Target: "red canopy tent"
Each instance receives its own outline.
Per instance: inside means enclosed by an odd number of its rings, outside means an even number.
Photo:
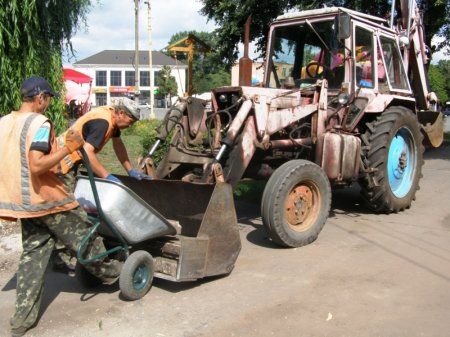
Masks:
[[[85,101],[82,105],[81,115],[85,114],[90,106],[89,99],[91,94],[92,78],[89,76],[74,69],[64,68],[63,71],[63,80],[65,81],[66,93],[66,103],[69,104],[73,100]],[[89,87],[88,92],[82,89],[81,85],[89,83]]]
[[[87,83],[91,83],[93,79],[89,76],[82,73],[73,69],[66,68],[62,70],[64,74],[63,76],[64,80],[71,80],[75,82],[80,84]]]

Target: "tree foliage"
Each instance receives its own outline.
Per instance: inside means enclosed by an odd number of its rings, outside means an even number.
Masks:
[[[178,95],[177,94],[178,88],[175,77],[171,76],[171,68],[168,66],[163,66],[161,70],[160,69],[160,74],[157,80],[157,85],[159,89],[159,93],[165,98]]]
[[[438,97],[441,104],[446,104],[444,103],[450,100],[450,60],[442,60],[436,65],[430,65],[428,72],[428,77],[431,90],[435,92]]]
[[[0,117],[19,107],[20,103],[20,86],[24,79],[30,76],[41,76],[47,79],[55,91],[63,92],[62,71],[62,51],[72,52],[70,40],[81,22],[85,22],[86,13],[91,4],[90,0],[73,0],[69,1],[47,0],[3,0],[0,9],[0,72],[1,76],[0,89],[2,96],[0,103]],[[46,114],[55,124],[58,133],[65,126],[63,96],[59,100],[55,100]]]
[[[264,56],[269,25],[277,16],[289,11],[314,9],[326,6],[342,6],[373,15],[384,17],[390,12],[391,6],[388,0],[324,0],[320,1],[314,0],[224,0],[220,1],[210,0],[201,0],[203,4],[201,13],[218,24],[219,27],[216,32],[217,36],[217,50],[223,60],[230,66],[235,62],[238,56],[238,43],[244,41],[244,25],[249,15],[251,16],[250,40],[255,41],[257,52]],[[450,46],[450,3],[446,0],[418,0],[419,5],[424,11],[425,36],[426,45],[431,46],[431,38],[436,35],[444,38],[442,42],[435,47],[431,52]]]
[[[192,34],[210,47],[212,51],[208,53],[194,53],[193,62],[193,85],[195,93],[201,93],[210,91],[214,88],[231,84],[231,74],[226,69],[220,55],[217,51],[217,37],[215,33],[199,32],[195,31],[184,31],[176,33],[169,39],[169,45],[170,45],[184,38],[190,34]],[[181,53],[177,53],[177,59],[182,60],[186,60],[187,56]]]

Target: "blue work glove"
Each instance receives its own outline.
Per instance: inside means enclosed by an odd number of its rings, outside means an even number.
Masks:
[[[111,174],[109,174],[105,179],[109,180],[110,181],[118,183],[122,183],[118,178]]]
[[[133,178],[139,180],[145,179],[149,180],[153,179],[151,177],[143,173],[137,171],[133,169],[132,169],[128,171],[128,175]]]

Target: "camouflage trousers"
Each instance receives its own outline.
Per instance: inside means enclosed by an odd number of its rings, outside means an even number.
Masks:
[[[55,246],[55,241],[60,241],[73,252],[77,251],[79,245],[91,225],[84,211],[79,207],[73,210],[47,215],[42,217],[21,219],[23,252],[21,256],[17,273],[16,299],[15,312],[10,321],[11,329],[17,329],[22,327],[28,329],[34,325],[37,320],[44,286],[45,272]],[[104,260],[85,265],[86,269],[105,283],[112,283],[120,274],[122,262],[106,258]],[[106,250],[100,236],[94,236],[87,246],[85,257],[92,257]]]
[[[64,269],[66,266],[69,270],[73,268],[73,260],[75,260],[76,255],[69,249],[65,247],[64,243],[59,240],[57,240],[55,245],[55,249],[52,255],[51,260],[52,265],[57,269]],[[73,194],[75,189],[77,178],[77,174],[79,165],[75,165],[67,174],[58,176],[63,180],[68,189]]]

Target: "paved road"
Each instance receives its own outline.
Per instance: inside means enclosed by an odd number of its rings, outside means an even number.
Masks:
[[[162,120],[164,117],[168,109],[164,108],[154,108],[154,112],[153,110],[156,119]],[[141,116],[141,120],[148,119],[149,117],[150,111],[148,108],[144,108],[144,107],[140,109]]]
[[[151,290],[143,299],[133,302],[121,301],[117,286],[105,287],[94,293],[86,291],[70,276],[49,272],[46,285],[39,324],[26,336],[106,336],[110,337],[161,336],[180,337],[203,336],[396,336],[450,336],[450,206],[450,145],[427,152],[420,189],[411,209],[398,214],[374,215],[361,206],[357,188],[334,192],[332,213],[318,239],[308,246],[296,249],[279,249],[265,238],[258,205],[237,203],[237,211],[243,247],[234,270],[229,276],[187,283],[174,283],[156,279]],[[14,292],[14,268],[6,268],[0,275],[0,336],[7,335],[8,319],[13,310]]]

